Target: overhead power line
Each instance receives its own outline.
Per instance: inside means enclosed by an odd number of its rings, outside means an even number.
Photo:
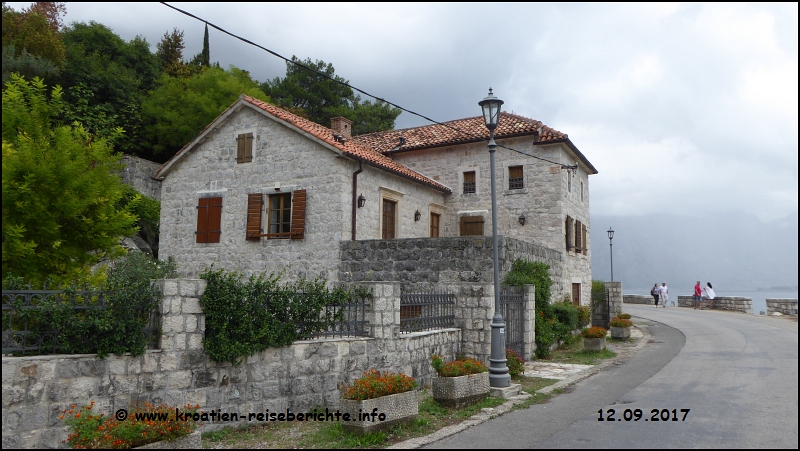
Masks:
[[[327,79],[345,86],[367,96],[392,106],[410,114],[417,116],[432,123],[440,125],[453,130],[469,138],[489,141],[481,135],[478,135],[464,131],[449,124],[443,123],[387,100],[369,93],[359,88],[325,74],[294,60],[288,58],[276,52],[240,36],[230,32],[219,26],[193,14],[164,2],[160,3],[182,14],[200,21],[213,28],[221,32],[241,41],[265,51],[287,62],[312,72]],[[563,169],[577,170],[577,163],[574,165],[567,165],[529,154],[513,148],[498,144],[499,147],[519,153],[523,155],[553,164],[558,165]]]

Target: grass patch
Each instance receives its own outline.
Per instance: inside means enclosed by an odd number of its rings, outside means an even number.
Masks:
[[[616,353],[607,349],[600,351],[588,351],[583,349],[583,340],[578,340],[575,342],[564,346],[553,351],[549,357],[541,360],[562,363],[590,365],[595,365],[601,361],[616,357]]]
[[[543,393],[538,393],[538,391],[559,381],[556,379],[552,379],[529,377],[521,377],[512,382],[521,384],[521,390],[531,394],[531,398],[529,398],[523,402],[514,405],[513,410],[525,409],[534,404],[540,404],[548,402],[552,395]]]

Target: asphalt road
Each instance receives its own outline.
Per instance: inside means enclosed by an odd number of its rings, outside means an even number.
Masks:
[[[611,367],[577,384],[548,403],[509,413],[427,446],[431,448],[722,448],[798,448],[798,324],[784,318],[770,318],[728,312],[674,308],[667,309],[625,304],[625,311],[632,314],[637,325],[646,327],[652,336],[651,342],[626,362]],[[615,419],[623,418],[625,409],[642,409],[640,421],[597,421],[601,408],[606,419],[609,409],[615,409]],[[670,421],[660,421],[661,409],[668,409]],[[654,421],[652,409],[658,409],[658,421]],[[672,409],[676,409],[678,421],[672,421]],[[684,420],[680,409],[690,409]]]

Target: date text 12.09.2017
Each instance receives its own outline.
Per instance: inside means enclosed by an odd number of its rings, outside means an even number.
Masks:
[[[617,411],[614,409],[605,409],[605,416],[603,409],[598,410],[598,421],[640,421],[650,422],[685,421],[690,409],[651,409],[649,417],[644,414],[643,409],[626,409],[621,412],[621,417],[617,416]]]

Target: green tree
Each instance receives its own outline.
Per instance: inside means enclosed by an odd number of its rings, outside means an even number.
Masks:
[[[229,71],[214,67],[210,67],[203,71],[186,78],[172,77],[164,74],[158,88],[150,93],[142,105],[142,113],[145,124],[144,135],[147,141],[152,147],[153,155],[170,157],[192,139],[205,127],[234,102],[242,93],[267,102],[268,98],[259,88],[257,84],[247,72],[232,66]]]
[[[4,3],[2,7],[3,83],[9,81],[9,73],[18,72],[28,76],[52,77],[58,73],[58,68],[62,66],[65,60],[66,48],[59,30],[62,23],[61,17],[67,12],[63,3],[38,2],[22,12],[15,11]]]
[[[156,54],[162,72],[173,77],[186,77],[192,74],[190,69],[184,60],[183,55],[183,51],[185,47],[184,38],[184,32],[175,28],[170,32],[166,32],[159,43],[156,45],[157,49]]]
[[[115,171],[121,169],[120,154],[115,153],[107,138],[90,134],[79,123],[69,126],[56,124],[56,120],[64,109],[61,87],[52,88],[49,98],[44,82],[36,77],[31,83],[14,73],[2,94],[2,199],[2,222],[3,226],[2,265],[3,277],[18,276],[32,282],[40,282],[49,276],[57,280],[68,281],[81,276],[102,257],[122,252],[118,238],[136,233],[136,217],[126,209],[117,209],[115,205],[123,194],[123,186]]]
[[[261,84],[263,91],[278,105],[322,125],[330,126],[330,117],[343,116],[353,121],[353,135],[393,129],[395,121],[402,111],[380,101],[374,102],[364,101],[347,85],[348,81],[336,75],[333,65],[320,60],[315,62],[308,58],[304,62],[293,56],[292,61],[307,66],[325,75],[321,75],[287,61],[287,69],[285,78],[279,77]]]
[[[114,144],[117,149],[127,153],[149,157],[140,150],[141,104],[147,92],[155,87],[160,71],[156,57],[150,52],[149,45],[144,38],[137,37],[127,43],[106,26],[96,23],[74,23],[64,31],[64,39],[67,46],[67,59],[58,82],[64,88],[68,107],[64,109],[64,120],[68,123],[79,120],[90,133],[109,137],[108,131],[121,126],[126,133],[117,137]]]

